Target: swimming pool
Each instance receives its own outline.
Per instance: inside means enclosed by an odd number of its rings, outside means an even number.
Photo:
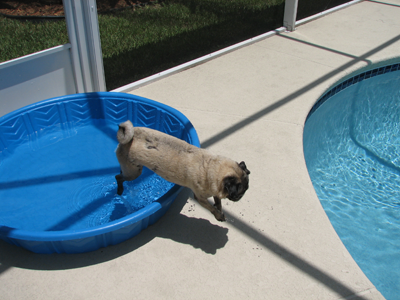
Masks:
[[[345,246],[366,275],[387,300],[400,299],[400,88],[400,63],[374,68],[351,77],[330,89],[316,103],[307,118],[303,138],[305,158],[309,174],[316,192],[326,213]]]

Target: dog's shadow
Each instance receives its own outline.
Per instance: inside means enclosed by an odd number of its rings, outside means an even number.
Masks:
[[[227,228],[212,224],[210,221],[203,219],[188,217],[180,213],[183,207],[191,195],[191,191],[185,188],[178,196],[165,215],[157,222],[136,236],[122,243],[97,250],[92,252],[79,254],[36,254],[16,246],[12,245],[0,240],[0,274],[9,268],[14,267],[39,270],[56,270],[78,268],[105,262],[120,257],[137,249],[157,238],[161,238],[170,239],[176,242],[189,245],[208,254],[215,254],[217,250],[223,248],[228,240],[227,234],[228,230]],[[214,217],[210,213],[210,219]]]

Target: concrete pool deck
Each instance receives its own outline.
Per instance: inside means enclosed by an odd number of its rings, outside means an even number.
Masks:
[[[204,148],[239,161],[244,160],[250,170],[250,188],[241,201],[234,203],[223,200],[223,207],[228,221],[222,224],[193,200],[190,192],[185,189],[162,219],[135,237],[121,244],[85,254],[71,255],[37,255],[0,241],[0,299],[308,299],[384,299],[355,263],[331,225],[317,197],[310,181],[303,156],[302,137],[305,118],[318,97],[335,82],[359,68],[400,55],[400,0],[381,2],[364,1],[298,27],[295,32],[279,34],[130,92],[177,108],[185,114],[195,127]]]

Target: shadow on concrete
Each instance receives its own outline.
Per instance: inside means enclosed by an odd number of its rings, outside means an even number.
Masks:
[[[165,215],[156,223],[140,233],[135,237],[115,246],[111,246],[87,253],[77,254],[36,254],[19,247],[0,241],[0,275],[8,269],[12,267],[37,270],[59,270],[79,268],[106,262],[127,254],[141,247],[156,238],[170,239],[177,242],[188,245],[212,255],[225,246],[228,240],[228,229],[221,226],[215,225],[204,219],[193,218],[180,214],[180,212],[188,199],[192,194],[190,190],[184,189],[178,196]]]
[[[202,148],[207,148],[229,136],[239,130],[245,126],[247,126],[263,117],[269,113],[282,106],[294,100],[298,97],[305,93],[309,90],[323,83],[338,74],[351,67],[359,62],[368,62],[367,58],[391,45],[396,42],[400,40],[400,35],[397,36],[362,55],[358,57],[354,57],[354,59],[336,69],[335,69],[323,76],[294,92],[270,105],[253,114],[241,121],[201,143]],[[316,47],[323,49],[320,46],[307,43],[311,46]],[[323,50],[327,50],[325,46]],[[297,42],[306,43],[301,41]]]
[[[388,3],[383,1],[367,0],[369,2],[374,2],[374,3],[386,5],[396,7],[400,7],[400,5],[395,4],[391,3]]]
[[[241,232],[254,240],[257,244],[261,245],[277,256],[297,269],[308,275],[325,286],[326,287],[334,292],[342,298],[347,299],[353,299],[362,300],[367,298],[355,295],[357,292],[348,287],[311,263],[305,260],[285,247],[274,241],[264,234],[263,234],[257,229],[235,217],[227,212],[225,212],[226,217],[232,220],[231,225]]]

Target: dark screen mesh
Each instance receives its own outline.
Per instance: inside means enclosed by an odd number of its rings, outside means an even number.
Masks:
[[[300,20],[313,15],[334,7],[351,1],[347,0],[299,0],[298,5],[297,17],[296,20]]]

